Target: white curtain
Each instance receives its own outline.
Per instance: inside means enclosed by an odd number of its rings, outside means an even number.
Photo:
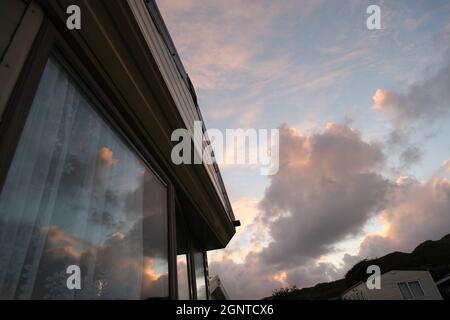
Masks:
[[[161,216],[160,223],[165,223],[165,207],[156,205],[151,208],[145,208],[144,189],[148,189],[148,176],[154,176],[94,110],[80,91],[60,65],[51,58],[45,69],[5,183],[0,195],[0,299],[137,299],[142,298],[144,278],[149,272],[144,260],[161,261],[158,271],[152,270],[153,282],[158,282],[157,289],[145,294],[160,297],[167,295],[167,258],[165,233],[160,233],[155,245],[164,248],[150,256],[144,252],[143,230],[146,217]],[[65,269],[70,265],[78,265],[81,270],[81,290],[68,290],[66,283],[69,276]],[[164,226],[152,224],[148,232]],[[161,187],[160,195],[165,202],[165,188]]]

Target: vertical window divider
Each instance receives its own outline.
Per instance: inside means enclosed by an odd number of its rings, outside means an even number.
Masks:
[[[168,183],[168,229],[169,261],[169,296],[171,300],[177,300],[178,298],[177,266],[177,257],[176,218],[176,206],[175,199],[176,201],[175,189],[172,183]]]
[[[190,298],[193,300],[197,300],[197,292],[196,283],[195,266],[195,262],[193,257],[191,248],[189,243],[189,248],[187,258],[188,256],[188,263],[189,277],[189,281],[191,288],[192,297]]]
[[[206,250],[204,253],[203,251],[204,274],[205,276],[205,284],[206,296],[206,300],[210,300],[209,289],[209,272],[207,256]]]

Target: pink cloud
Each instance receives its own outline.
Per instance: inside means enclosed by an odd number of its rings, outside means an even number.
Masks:
[[[107,166],[113,166],[117,164],[119,160],[115,159],[114,158],[114,154],[112,150],[106,147],[104,147],[100,149],[98,154],[98,158],[101,164]]]

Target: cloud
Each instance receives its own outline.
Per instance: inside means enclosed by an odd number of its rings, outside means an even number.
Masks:
[[[403,150],[400,156],[400,160],[402,164],[403,168],[407,168],[419,162],[422,158],[423,154],[421,150],[416,146],[408,146],[407,148]]]
[[[360,233],[362,227],[383,202],[389,183],[374,171],[383,164],[384,158],[379,145],[364,141],[358,132],[346,126],[329,123],[323,131],[307,136],[285,125],[280,128],[280,171],[271,180],[264,197],[259,204],[253,199],[241,199],[233,203],[234,209],[242,213],[244,232],[236,236],[226,250],[221,250],[219,254],[210,254],[210,266],[211,274],[219,274],[230,295],[234,298],[260,298],[270,295],[271,291],[287,285],[309,286],[320,282],[333,280],[343,272],[330,263],[322,263],[317,261],[322,255],[333,251],[334,243],[352,234]],[[227,251],[240,251],[239,257]],[[243,240],[249,233],[251,238]]]
[[[390,122],[391,128],[386,141],[386,146],[389,150],[391,159],[397,158],[397,163],[393,165],[392,171],[398,174],[420,162],[424,154],[422,150],[424,144],[433,137],[442,127],[442,119],[448,118],[450,107],[450,66],[450,50],[448,50],[441,63],[436,66],[429,66],[426,72],[421,75],[422,80],[417,80],[408,86],[403,91],[378,89],[372,98],[373,102],[372,108],[382,114],[387,115]]]
[[[437,35],[435,39],[436,39],[437,44],[441,44],[439,45],[445,44],[443,45],[450,43],[450,22],[448,22],[445,26],[442,32]]]
[[[274,278],[274,270],[267,267],[260,260],[259,254],[251,251],[246,257],[243,263],[236,263],[235,261],[226,258],[220,261],[212,261],[209,263],[210,275],[220,275],[223,284],[232,299],[253,299],[262,298],[270,295],[272,291],[284,285]]]
[[[319,92],[347,79],[353,70],[370,60],[367,38],[356,42],[349,37],[344,40],[350,44],[349,48],[341,47],[338,51],[330,50],[333,54],[317,52],[317,43],[311,44],[309,50],[298,52],[299,47],[307,47],[312,36],[300,32],[307,20],[298,18],[309,18],[326,2],[315,0],[290,0],[272,1],[268,0],[194,1],[165,0],[158,3],[179,52],[197,91],[205,115],[213,120],[227,120],[238,126],[248,126],[266,115],[265,111],[276,101],[285,100],[305,92]],[[329,33],[324,33],[320,27],[316,36],[328,45],[342,45],[342,40],[328,39]],[[310,63],[311,50],[313,54],[318,56],[319,63]],[[292,34],[298,34],[298,39],[292,39]]]
[[[377,257],[394,250],[410,251],[421,242],[432,239],[437,239],[450,232],[450,194],[447,165],[447,161],[433,176],[426,181],[418,181],[411,177],[402,177],[397,180],[390,192],[390,196],[386,204],[386,209],[380,213],[380,217],[385,224],[385,231],[383,235],[369,235],[361,242],[359,257]],[[423,73],[422,79],[408,86],[404,92],[378,89],[373,98],[373,108],[388,115],[393,122],[394,127],[390,134],[387,145],[392,149],[399,148],[400,169],[406,169],[420,161],[423,155],[420,145],[432,135],[425,133],[422,142],[411,142],[412,138],[417,132],[420,124],[420,132],[431,132],[433,124],[447,117],[450,110],[450,54],[447,43],[443,42],[447,47],[447,51],[440,64],[432,68],[434,72]],[[440,34],[436,35],[436,39],[445,40],[448,36],[450,28],[448,23]]]
[[[258,205],[258,199],[246,198],[240,198],[232,202],[233,210],[241,222],[241,227],[237,228],[236,234],[225,249],[212,252],[209,257],[210,262],[214,262],[231,261],[238,264],[244,263],[249,253],[258,253],[266,246],[269,241],[268,232],[266,226],[259,220],[260,212]]]
[[[293,269],[286,274],[286,284],[287,286],[295,284],[298,287],[304,287],[313,286],[319,283],[327,281],[333,281],[338,278],[342,276],[340,270],[330,263],[320,263],[312,262],[297,268]]]
[[[345,12],[345,21],[349,20],[347,7],[331,10],[338,15],[327,21],[324,28],[310,28],[308,33],[301,32],[313,19],[290,20],[292,12],[297,19],[299,13],[309,15],[322,5],[323,1],[240,1],[160,0],[160,6],[187,69],[197,89],[206,115],[221,126],[230,122],[243,126],[265,123],[265,117],[276,124],[284,120],[280,116],[296,117],[298,109],[305,119],[302,105],[314,105],[314,111],[319,113],[324,97],[337,95],[336,90],[356,72],[369,70],[410,80],[410,73],[398,72],[417,60],[416,47],[403,45],[411,39],[403,39],[394,30],[413,29],[427,23],[427,16],[420,20],[402,19],[403,15],[393,15],[397,10],[388,10],[383,17],[387,27],[400,27],[375,33],[359,32],[354,23],[344,23],[339,17],[340,11]],[[394,227],[398,224],[387,214],[410,199],[404,195],[422,183],[407,177],[392,182],[379,173],[386,163],[380,145],[364,140],[358,132],[346,126],[331,124],[321,132],[310,135],[303,135],[286,127],[283,129],[280,173],[273,178],[259,207],[256,199],[242,198],[232,202],[237,215],[244,223],[227,249],[209,255],[211,274],[219,274],[231,296],[235,298],[256,298],[270,295],[270,291],[284,285],[306,286],[338,277],[343,271],[330,263],[317,263],[320,256],[335,252],[335,242],[351,239],[355,235],[363,237],[362,228],[370,218],[379,216],[386,225],[385,232],[366,237],[361,247],[361,254],[381,254],[387,250],[394,250],[403,243],[394,241]],[[446,113],[445,100],[445,68],[449,61],[445,59],[440,69],[430,76],[423,74],[422,79],[403,91],[381,90],[375,93],[374,108],[390,116],[396,128],[391,137],[392,146],[396,146],[402,169],[419,161],[422,154],[420,145],[409,137],[411,126],[422,120],[433,120]],[[390,33],[395,32],[398,55],[384,55],[385,49],[392,46]],[[365,5],[353,0],[352,11],[357,17]],[[343,261],[345,265],[354,264],[360,257],[346,254]],[[313,102],[302,101],[313,92]],[[420,35],[415,35],[414,44],[420,41]],[[439,102],[430,107],[424,104],[429,102]],[[330,28],[338,31],[330,34]],[[327,106],[332,104],[329,98]]]
[[[60,258],[67,257],[74,259],[79,259],[83,253],[80,249],[80,243],[86,247],[84,250],[88,251],[93,249],[89,246],[79,238],[75,236],[67,234],[61,228],[53,226],[44,227],[40,230],[42,234],[47,235],[47,242],[46,246],[50,249],[46,250],[53,255]]]
[[[410,251],[421,242],[431,239],[438,239],[450,232],[450,160],[444,163],[429,180],[421,182],[410,176],[401,176],[394,180],[387,179],[377,173],[379,168],[385,163],[379,144],[366,142],[358,132],[346,126],[329,123],[323,131],[307,136],[285,125],[280,128],[280,171],[271,180],[264,197],[257,208],[255,199],[242,199],[234,203],[235,209],[242,213],[245,231],[238,238],[252,230],[256,234],[264,234],[265,241],[256,246],[252,239],[240,248],[239,258],[231,254],[220,254],[209,260],[211,274],[219,274],[230,295],[235,299],[260,298],[270,295],[272,291],[281,287],[293,285],[304,287],[341,278],[349,268],[361,259],[379,257],[394,251]],[[320,262],[322,256],[336,252],[336,243],[356,235],[364,236],[357,255],[344,254],[341,266],[326,262]],[[382,232],[363,234],[362,229],[371,218],[378,218],[384,225]],[[243,243],[240,239],[221,253],[232,250]]]
[[[449,168],[448,161],[429,180],[422,182],[416,180],[410,177],[402,177],[397,180],[394,186],[390,190],[385,209],[378,214],[385,225],[385,230],[382,235],[369,235],[365,237],[360,247],[359,257],[364,258],[366,257],[373,258],[379,257],[393,251],[402,251],[409,252],[421,243],[427,240],[437,240],[450,232],[450,179],[448,179]]]
[[[118,162],[118,160],[114,159],[114,154],[112,150],[106,147],[104,147],[100,149],[98,155],[98,159],[101,164],[105,166],[113,166],[117,164]]]
[[[271,178],[271,182],[261,203],[262,217],[269,225],[273,242],[261,253],[265,263],[285,268],[304,263],[330,251],[334,243],[350,235],[358,234],[365,223],[383,203],[385,193],[389,184],[383,177],[374,171],[383,164],[384,158],[379,145],[363,141],[359,133],[346,126],[328,124],[325,131],[311,136],[304,136],[286,127],[281,127],[280,140],[280,172]]]
[[[374,103],[372,108],[388,113],[394,120],[403,125],[408,124],[413,124],[420,120],[428,120],[435,121],[440,117],[448,114],[450,107],[450,54],[447,53],[440,67],[435,73],[421,81],[418,81],[410,86],[405,93],[394,91],[389,91],[378,89],[373,98]]]
[[[245,1],[233,0],[225,2],[221,1],[178,1],[160,1],[159,4],[184,61],[188,67],[191,76],[197,88],[209,90],[221,87],[231,88],[236,86],[250,69],[253,59],[263,47],[264,37],[271,33],[271,25],[282,13],[288,11],[292,5],[293,1],[285,1],[282,5],[269,1]],[[257,15],[258,19],[254,19]]]
[[[143,226],[132,228],[128,233],[116,232],[100,244],[94,245],[58,227],[44,227],[40,231],[47,236],[44,250],[41,258],[46,270],[39,269],[39,282],[66,269],[67,264],[74,264],[79,265],[83,272],[91,269],[94,265],[96,271],[95,278],[91,278],[87,275],[83,275],[82,282],[83,291],[79,293],[89,299],[97,297],[102,293],[102,297],[107,299],[160,297],[165,295],[168,281],[167,270],[167,262],[164,252],[161,256],[147,244],[148,236],[144,236],[144,250],[139,250],[139,241],[142,237],[143,227],[149,233],[155,233],[155,227],[153,231]],[[101,292],[97,285],[98,281],[104,281],[105,286]],[[44,286],[36,286],[37,290],[47,293]],[[56,289],[61,288],[60,284],[55,284]],[[155,246],[155,240],[149,244]],[[60,296],[52,296],[54,300]]]
[[[232,299],[260,299],[271,295],[273,291],[285,286],[296,285],[300,287],[312,286],[320,282],[333,280],[343,275],[338,269],[331,264],[327,263],[318,263],[311,261],[300,266],[289,269],[275,269],[267,264],[261,259],[261,255],[255,252],[250,252],[243,263],[237,263],[230,259],[219,261],[209,262],[210,274],[219,274],[226,289]]]

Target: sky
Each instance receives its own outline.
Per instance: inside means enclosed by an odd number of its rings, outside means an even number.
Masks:
[[[280,129],[280,169],[276,175],[264,176],[255,168],[229,165],[220,168],[236,216],[242,223],[228,247],[208,254],[211,275],[218,274],[231,297],[237,299],[259,299],[270,295],[274,290],[288,286],[305,287],[340,278],[354,264],[364,258],[375,258],[393,251],[408,252],[425,240],[438,240],[450,232],[450,51],[450,1],[286,0],[157,0],[158,4],[186,69],[195,87],[206,126],[223,130],[230,128]],[[367,30],[368,5],[378,5],[381,9],[381,30]]]

